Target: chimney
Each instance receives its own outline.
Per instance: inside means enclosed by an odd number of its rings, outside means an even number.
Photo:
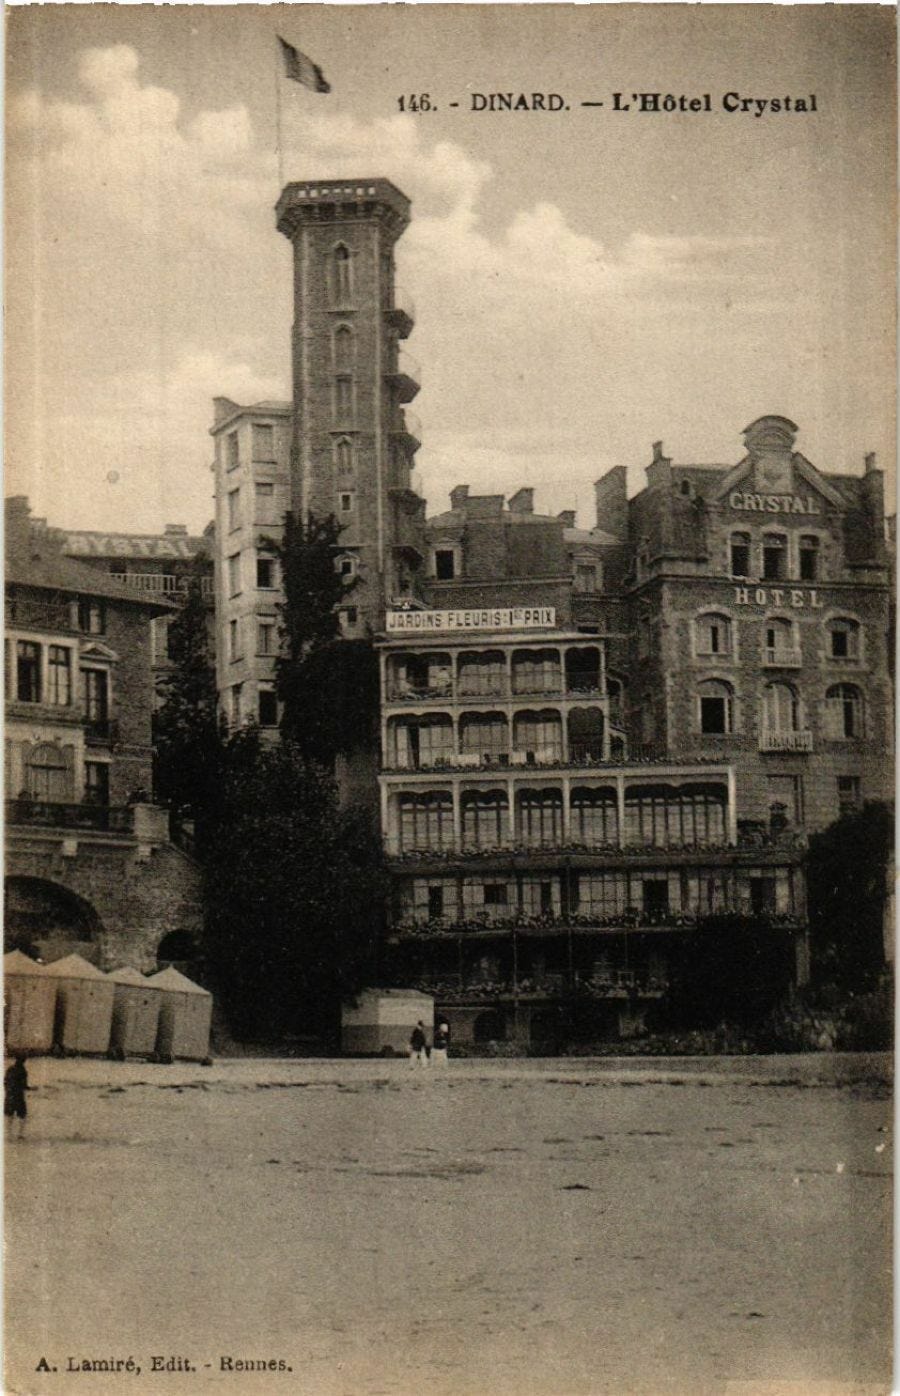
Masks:
[[[164,534],[167,536],[187,536],[188,532],[187,526],[183,524],[166,524],[164,528]]]
[[[567,509],[558,513],[557,517],[562,523],[565,528],[575,528],[576,512],[574,509]]]
[[[514,495],[509,498],[508,507],[510,512],[516,514],[534,514],[534,488],[522,487]]]
[[[597,515],[596,521],[597,527],[623,541],[627,540],[628,524],[627,487],[627,467],[619,465],[611,468],[594,484]]]
[[[30,514],[30,508],[28,496],[24,495],[10,496],[5,501],[5,513],[8,518],[17,518],[28,517]]]
[[[456,510],[464,509],[469,493],[469,485],[456,485],[450,492],[451,509]]]
[[[866,454],[864,458],[865,470],[866,475],[870,474],[877,469],[877,459],[875,451]]]
[[[218,424],[239,410],[239,405],[226,397],[220,396],[213,398],[214,414],[214,424]]]
[[[671,459],[666,457],[663,453],[663,441],[657,441],[652,444],[652,461],[646,470],[647,488],[663,487],[667,489],[671,489]]]

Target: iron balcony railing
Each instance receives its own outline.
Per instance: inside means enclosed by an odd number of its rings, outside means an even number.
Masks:
[[[125,833],[131,831],[133,826],[133,810],[129,807],[114,807],[90,803],[72,804],[49,803],[25,798],[5,801],[6,824],[59,829],[78,829]]]
[[[788,752],[809,753],[813,751],[813,734],[811,730],[786,731],[764,730],[759,733],[759,751],[764,752]]]
[[[802,654],[799,647],[766,647],[764,651],[764,666],[769,667],[796,668],[802,667]]]
[[[165,573],[113,573],[112,580],[129,587],[157,594],[162,594],[174,600],[186,599],[190,588],[191,578]],[[200,577],[201,595],[205,598],[211,598],[214,593],[213,577]]]

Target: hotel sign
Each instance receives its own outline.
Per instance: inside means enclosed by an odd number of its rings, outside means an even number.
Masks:
[[[773,493],[762,494],[748,491],[732,490],[728,498],[729,506],[735,510],[772,513],[812,515],[821,513],[819,502],[814,496],[799,496],[791,494]]]
[[[190,560],[196,556],[198,549],[196,541],[184,535],[159,536],[106,534],[97,532],[76,532],[65,535],[64,550],[68,555],[157,559],[179,559]]]
[[[459,610],[416,610],[388,611],[386,615],[386,629],[388,633],[450,633],[477,630],[509,630],[551,628],[556,625],[556,609],[552,607],[498,608]]]

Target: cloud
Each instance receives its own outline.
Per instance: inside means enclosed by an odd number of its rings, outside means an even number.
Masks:
[[[21,470],[50,481],[63,439],[73,468],[93,476],[132,461],[146,483],[154,471],[174,497],[208,510],[207,437],[211,396],[223,393],[237,400],[286,395],[291,308],[289,251],[273,227],[277,161],[242,102],[185,117],[178,94],[142,81],[138,52],[122,44],[85,50],[76,58],[83,99],[70,102],[29,90],[10,112],[10,209],[29,235],[11,239],[10,332],[20,350],[13,368],[12,442]],[[795,264],[775,259],[775,238],[743,234],[715,237],[637,227],[614,243],[598,227],[576,227],[560,203],[538,198],[498,215],[490,200],[496,176],[490,162],[453,141],[436,140],[409,114],[363,121],[330,103],[285,104],[285,178],[385,174],[412,198],[415,218],[397,248],[399,282],[413,294],[419,312],[412,352],[426,367],[418,409],[424,421],[423,474],[436,485],[430,504],[439,507],[452,458],[468,450],[474,469],[452,473],[517,475],[505,442],[514,431],[549,443],[539,454],[542,477],[595,469],[589,462],[621,448],[629,413],[644,438],[691,360],[697,361],[696,388],[678,401],[679,421],[702,417],[713,380],[725,410],[777,318],[785,320],[807,291]],[[139,496],[120,491],[120,504],[147,515],[147,489]],[[74,493],[70,504],[82,514],[86,497]],[[783,380],[782,366],[773,362],[769,378]]]

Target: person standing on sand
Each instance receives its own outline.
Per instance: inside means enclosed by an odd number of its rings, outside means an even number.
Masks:
[[[410,1040],[410,1061],[412,1066],[427,1066],[428,1060],[426,1039],[423,1022],[419,1020],[412,1032]]]
[[[446,1064],[448,1059],[449,1037],[449,1025],[445,1019],[440,1019],[435,1028],[432,1051],[432,1060],[436,1066],[442,1066]]]
[[[29,1088],[26,1064],[27,1057],[23,1054],[16,1054],[12,1065],[6,1070],[4,1080],[4,1117],[9,1121],[8,1132],[11,1137],[23,1138],[27,1114],[26,1092]],[[18,1127],[16,1133],[12,1134],[12,1121],[17,1121]]]

